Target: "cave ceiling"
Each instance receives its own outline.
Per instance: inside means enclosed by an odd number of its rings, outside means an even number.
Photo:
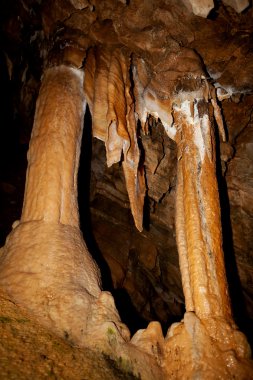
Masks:
[[[222,141],[217,131],[217,167],[222,215],[225,259],[234,313],[241,329],[246,328],[253,316],[253,245],[252,241],[253,223],[253,93],[253,10],[250,6],[241,13],[219,1],[206,18],[194,15],[185,2],[171,0],[135,1],[64,0],[46,1],[23,0],[19,1],[1,1],[1,100],[2,108],[0,177],[1,205],[0,227],[2,244],[14,220],[19,218],[22,206],[27,151],[41,75],[46,67],[65,63],[89,70],[87,63],[95,59],[99,68],[99,60],[104,60],[109,53],[111,65],[121,55],[125,56],[130,79],[129,86],[133,86],[133,67],[138,67],[143,86],[154,90],[163,104],[170,101],[168,94],[194,90],[194,74],[199,73],[205,77],[212,91],[216,92],[225,127],[226,141]],[[108,157],[101,133],[93,120],[93,133],[97,138],[91,137],[91,117],[88,111],[86,115],[79,174],[79,204],[83,233],[90,250],[103,269],[104,286],[111,290],[114,286],[114,295],[123,320],[134,329],[144,326],[147,321],[158,320],[167,327],[170,322],[181,318],[184,311],[184,300],[179,269],[174,226],[177,154],[176,145],[168,136],[161,120],[151,114],[145,123],[139,123],[138,144],[146,188],[142,233],[136,229],[130,209],[130,204],[121,161],[108,167]],[[91,109],[94,104],[90,95],[88,103]],[[146,72],[142,76],[144,63]],[[101,121],[103,108],[101,103]]]

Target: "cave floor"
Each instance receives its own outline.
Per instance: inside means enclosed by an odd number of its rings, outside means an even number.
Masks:
[[[123,361],[120,360],[114,361],[105,354],[92,351],[89,349],[80,349],[71,345],[71,342],[59,338],[45,329],[25,310],[21,308],[8,299],[6,295],[0,292],[0,380],[15,379],[21,380],[30,379],[51,379],[100,380],[137,379],[137,377],[130,372]]]

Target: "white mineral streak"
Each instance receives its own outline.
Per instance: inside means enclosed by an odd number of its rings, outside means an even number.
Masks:
[[[145,91],[144,94],[144,101],[145,105],[144,112],[145,116],[143,117],[147,118],[148,115],[152,115],[156,120],[160,119],[164,127],[166,132],[171,139],[175,139],[176,130],[174,126],[173,125],[173,120],[171,112],[171,110],[166,109],[166,110],[161,107],[158,100],[155,95],[150,92]]]
[[[204,115],[201,119],[199,116],[198,109],[198,101],[196,101],[194,105],[194,142],[196,146],[198,149],[201,161],[202,163],[204,160],[206,152],[205,141],[205,137],[207,133],[208,129],[209,118],[208,115]]]
[[[119,135],[117,131],[117,122],[113,121],[108,128],[108,137],[105,142],[106,152],[107,162],[107,166],[109,167],[118,162],[121,160],[122,152],[122,146],[124,146],[124,141]]]
[[[173,97],[173,102],[174,100],[175,104],[182,103],[185,101],[192,101],[192,102],[196,99],[206,99],[206,98],[203,94],[203,88],[200,88],[200,89],[193,91],[189,92],[183,91],[179,91],[177,95]],[[206,81],[205,77],[202,77],[202,79]],[[196,75],[195,79],[197,80],[198,78]]]
[[[222,86],[219,82],[215,82],[214,85],[214,86],[217,90],[217,96],[219,100],[221,100],[229,98],[234,94],[238,94],[239,93],[243,94],[247,93],[247,90],[243,90],[239,91],[233,87],[231,86]],[[226,96],[227,97],[221,97],[223,98],[219,99],[218,94],[219,94],[223,95],[225,92]]]
[[[198,101],[201,99],[196,99],[194,103],[193,112],[192,116],[192,101],[188,100],[183,101],[179,107],[175,106],[174,109],[180,112],[188,125],[192,126],[193,132],[193,140],[198,150],[201,162],[203,162],[206,154],[206,148],[205,144],[206,136],[209,130],[209,118],[207,114],[200,119],[198,109]]]
[[[136,110],[141,123],[143,129],[145,125],[149,115],[153,116],[156,120],[160,119],[164,127],[167,134],[170,138],[174,140],[176,133],[176,129],[173,124],[172,111],[171,109],[163,109],[160,104],[155,93],[154,93],[149,89],[144,89],[138,77],[138,73],[137,72],[136,67],[133,67],[133,74],[137,96],[136,99],[137,103]]]
[[[222,101],[231,97],[231,94],[226,91],[225,89],[218,87],[216,91],[216,95],[219,101]]]
[[[69,70],[79,78],[81,82],[81,85],[83,85],[84,77],[84,70],[81,70],[77,68],[73,67],[69,67]]]

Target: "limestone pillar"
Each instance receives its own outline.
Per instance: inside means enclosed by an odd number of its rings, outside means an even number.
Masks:
[[[222,231],[220,213],[219,196],[216,177],[215,152],[215,140],[208,114],[208,103],[202,100],[189,101],[185,100],[179,109],[174,112],[175,122],[179,125],[178,142],[178,174],[176,212],[177,243],[179,252],[182,279],[186,302],[186,311],[194,311],[199,318],[220,317],[231,322],[231,310],[227,285],[222,246]]]
[[[176,230],[179,259],[186,305],[186,311],[183,321],[172,325],[169,329],[165,341],[165,367],[167,371],[167,378],[207,379],[228,378],[245,379],[250,377],[252,373],[252,365],[249,360],[250,354],[250,348],[245,337],[236,327],[232,317],[223,257],[219,197],[216,175],[215,156],[215,141],[209,116],[207,100],[197,98],[193,100],[185,100],[178,106],[174,106],[174,123],[177,127],[176,139],[178,146],[178,165],[176,207]]]
[[[14,301],[26,307],[36,315],[48,326],[61,335],[78,342],[82,341],[87,325],[88,311],[101,294],[99,270],[91,257],[85,244],[79,226],[79,219],[77,199],[77,175],[82,134],[84,114],[86,103],[83,92],[83,79],[84,73],[77,69],[62,65],[46,69],[42,79],[42,83],[37,102],[33,129],[28,154],[28,164],[23,209],[20,221],[14,223],[12,231],[6,240],[6,245],[1,249],[0,264],[0,285]]]
[[[83,71],[62,65],[58,67],[54,67],[46,71],[43,77],[35,115],[34,124],[28,154],[28,164],[25,191],[21,221],[41,220],[79,227],[79,218],[77,200],[77,176],[83,125],[83,119],[86,103],[82,90]]]

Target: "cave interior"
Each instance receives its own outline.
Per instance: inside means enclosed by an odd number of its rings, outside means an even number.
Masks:
[[[253,9],[250,1],[242,11],[233,6],[241,1],[215,1],[213,7],[206,15],[194,14],[187,0],[179,2],[172,0],[133,1],[61,0],[52,1],[24,0],[19,2],[2,0],[1,12],[0,91],[1,95],[0,164],[0,246],[4,246],[6,237],[10,233],[14,221],[20,219],[23,203],[29,143],[34,120],[35,109],[44,70],[61,64],[73,65],[82,70],[90,58],[107,48],[116,55],[118,49],[130,62],[129,76],[131,91],[135,91],[133,67],[141,67],[141,60],[145,60],[155,72],[171,70],[173,79],[192,71],[194,58],[178,60],[176,68],[161,67],[164,57],[186,50],[193,52],[197,56],[209,87],[216,93],[216,99],[224,125],[225,139],[218,127],[219,121],[213,120],[216,143],[216,168],[221,216],[225,267],[234,320],[252,346],[253,342],[252,326],[253,314],[253,147]],[[185,302],[180,271],[175,228],[175,213],[177,178],[178,145],[169,137],[163,122],[154,112],[148,116],[144,126],[142,120],[138,120],[136,134],[140,154],[138,168],[142,170],[146,188],[143,200],[143,229],[139,232],[133,217],[122,162],[124,158],[122,152],[119,160],[108,167],[108,153],[103,139],[93,136],[101,132],[93,130],[92,104],[88,103],[85,113],[78,178],[78,200],[81,229],[88,249],[101,271],[103,289],[112,293],[121,319],[128,327],[132,337],[137,330],[146,328],[150,321],[160,321],[164,335],[172,323],[181,321],[185,312]],[[177,92],[185,91],[192,83],[179,82]],[[170,85],[162,76],[152,82],[154,87],[164,80],[166,86]]]

